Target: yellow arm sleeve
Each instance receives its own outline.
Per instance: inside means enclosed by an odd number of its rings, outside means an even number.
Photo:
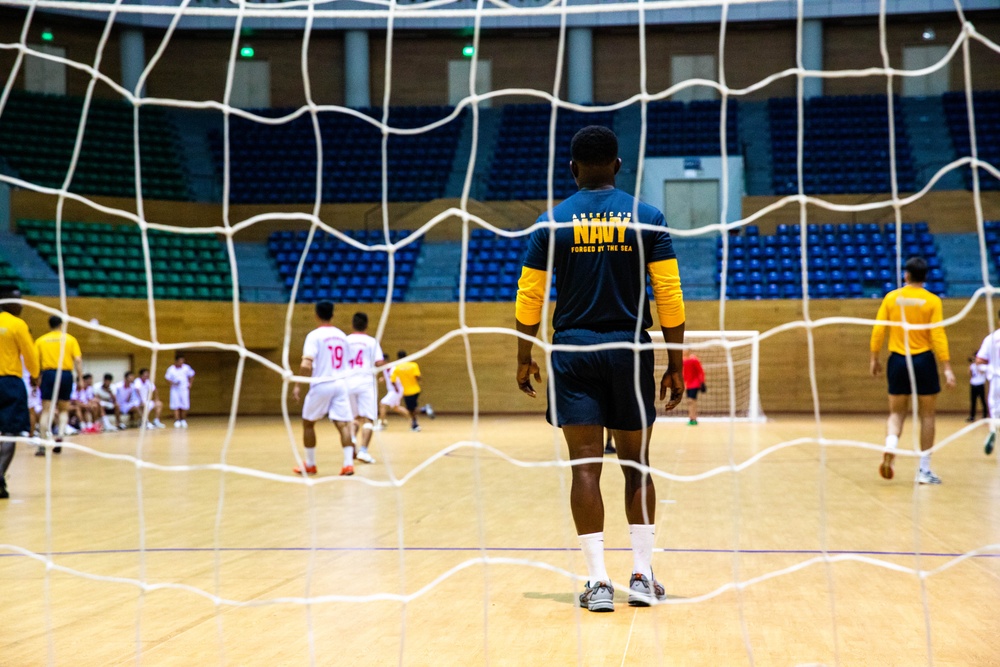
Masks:
[[[515,312],[516,320],[526,325],[534,325],[540,323],[545,294],[549,281],[548,272],[524,266],[518,284]]]
[[[874,353],[879,353],[882,349],[884,343],[886,332],[886,326],[877,324],[873,328],[870,343],[870,351]],[[888,320],[887,296],[881,304],[876,317],[877,320]]]
[[[40,372],[39,357],[36,347],[27,326],[18,327],[16,337],[17,343],[20,353],[24,360],[24,364],[31,377],[38,377]]]
[[[676,259],[669,259],[650,263],[647,267],[651,279],[651,283],[657,311],[661,327],[674,327],[685,323],[685,308],[683,300],[683,294],[680,281],[678,263]]]
[[[938,361],[945,362],[950,361],[950,353],[946,333],[943,327],[937,327],[930,330],[931,343],[936,357]],[[936,299],[932,309],[930,323],[937,323],[943,320],[942,304],[940,299]]]

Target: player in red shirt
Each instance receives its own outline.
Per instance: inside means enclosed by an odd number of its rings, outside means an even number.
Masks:
[[[683,360],[683,373],[686,390],[689,420],[688,425],[697,425],[697,399],[699,392],[704,390],[705,375],[701,362],[690,350],[685,350]]]

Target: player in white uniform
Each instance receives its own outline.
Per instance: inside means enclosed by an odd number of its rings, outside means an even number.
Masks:
[[[105,430],[111,431],[116,429],[116,425],[111,415],[117,415],[116,401],[115,394],[112,383],[113,381],[113,375],[107,372],[103,377],[103,383],[95,389],[95,398],[101,409],[103,416],[103,425]]]
[[[127,371],[122,381],[111,385],[111,391],[115,398],[115,412],[118,428],[124,430],[127,426],[130,415],[135,418],[140,426],[142,418],[142,403],[138,392],[134,386],[135,374],[131,371]]]
[[[43,408],[40,386],[32,386],[30,373],[24,365],[22,359],[23,377],[27,389],[30,425],[30,436],[34,436],[36,427]]]
[[[407,409],[401,406],[404,391],[402,383],[399,379],[393,379],[392,370],[388,369],[383,371],[383,376],[387,391],[386,395],[381,399],[379,409],[379,419],[374,430],[382,430],[388,426],[387,417],[388,411],[391,410],[409,419],[411,415]]]
[[[84,433],[94,433],[100,430],[101,419],[103,415],[100,404],[95,395],[95,391],[92,385],[93,379],[91,373],[85,373],[71,394],[70,411],[71,416],[75,414],[80,422],[80,430]]]
[[[177,353],[175,357],[175,363],[167,368],[164,378],[171,384],[169,408],[175,413],[174,428],[187,428],[187,413],[190,408],[190,390],[195,372],[186,362],[183,353]]]
[[[149,429],[161,429],[165,427],[160,418],[162,411],[162,402],[158,398],[158,392],[154,382],[151,379],[149,370],[145,368],[141,368],[139,373],[139,377],[134,381],[134,386],[140,398],[142,410],[147,420],[146,427]],[[152,421],[148,421],[150,416],[154,417]]]
[[[349,399],[357,429],[355,458],[367,463],[375,463],[375,459],[368,453],[368,445],[370,441],[374,422],[377,417],[377,406],[376,381],[373,373],[374,368],[384,365],[384,356],[381,348],[376,340],[366,333],[368,326],[368,316],[361,311],[352,316],[352,333],[347,336],[350,348],[349,359],[350,374],[347,381]]]
[[[985,337],[977,354],[975,361],[985,373],[989,382],[988,403],[990,420],[990,430],[985,443],[984,450],[987,455],[993,453],[997,429],[997,418],[1000,414],[1000,361],[1000,327],[993,333]]]
[[[319,327],[306,335],[300,369],[303,375],[311,375],[313,380],[305,397],[302,410],[305,457],[305,467],[292,470],[297,474],[315,475],[317,471],[315,453],[316,442],[315,423],[328,415],[340,432],[344,461],[340,475],[353,475],[354,448],[351,441],[350,424],[353,418],[346,383],[347,372],[349,368],[349,344],[346,335],[338,328],[332,325],[334,306],[330,301],[319,301],[314,308]],[[293,389],[293,395],[296,401],[300,401],[300,384],[296,383]]]

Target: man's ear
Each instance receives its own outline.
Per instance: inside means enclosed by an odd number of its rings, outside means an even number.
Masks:
[[[621,158],[616,158],[614,169],[614,173],[617,175],[618,174],[620,170],[622,165],[622,161]]]

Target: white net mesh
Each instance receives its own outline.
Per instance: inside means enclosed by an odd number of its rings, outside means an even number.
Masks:
[[[333,585],[309,585],[317,578],[317,554],[323,553],[315,535],[318,494],[339,483],[340,479],[298,479],[228,462],[236,433],[240,392],[247,361],[284,378],[283,400],[287,399],[290,382],[308,380],[294,377],[293,351],[299,342],[290,339],[293,306],[306,256],[303,252],[285,321],[284,355],[281,365],[275,364],[245,346],[233,238],[239,231],[264,221],[305,221],[311,225],[309,243],[320,229],[364,251],[387,251],[391,260],[387,302],[377,327],[377,337],[383,337],[392,308],[393,254],[453,215],[463,219],[466,242],[469,229],[477,224],[507,236],[515,234],[467,212],[478,147],[479,105],[486,99],[502,99],[507,94],[534,96],[553,105],[548,161],[549,200],[553,200],[553,173],[563,167],[556,163],[556,110],[605,111],[640,104],[642,120],[637,182],[642,183],[647,133],[647,104],[695,86],[713,87],[722,96],[720,134],[723,157],[726,156],[727,100],[763,90],[777,79],[885,77],[890,138],[894,135],[893,83],[901,77],[922,76],[959,59],[964,65],[971,153],[942,167],[929,182],[907,197],[899,194],[894,151],[890,151],[891,192],[860,205],[833,204],[809,193],[803,176],[803,100],[800,85],[798,98],[798,191],[744,220],[728,221],[723,213],[719,223],[693,231],[676,231],[677,237],[722,233],[724,260],[729,255],[728,234],[723,232],[752,223],[783,207],[799,206],[804,232],[807,205],[858,213],[892,209],[897,225],[901,225],[901,208],[927,194],[946,171],[972,166],[975,219],[979,237],[982,286],[964,309],[941,324],[946,326],[968,316],[980,296],[986,296],[987,311],[993,311],[978,177],[981,169],[1000,177],[998,168],[978,158],[972,98],[970,46],[976,44],[1000,53],[1000,47],[975,30],[956,1],[956,19],[962,29],[942,61],[921,70],[904,71],[893,66],[886,47],[885,3],[881,3],[880,41],[883,65],[865,70],[806,71],[801,60],[803,2],[798,2],[798,66],[771,73],[741,90],[726,85],[726,50],[724,50],[730,7],[758,2],[662,1],[571,5],[553,2],[540,8],[479,2],[474,9],[433,2],[402,6],[395,3],[371,2],[363,16],[384,21],[388,36],[382,119],[373,123],[383,132],[383,204],[387,203],[388,166],[385,152],[390,136],[426,132],[435,126],[402,129],[393,126],[389,112],[393,60],[391,58],[394,31],[399,22],[434,11],[439,18],[457,18],[473,23],[473,45],[478,47],[483,19],[503,21],[506,17],[555,17],[559,23],[559,46],[551,90],[561,90],[567,18],[621,11],[637,17],[641,92],[612,106],[590,107],[571,104],[544,90],[497,90],[481,96],[470,92],[456,111],[469,108],[473,119],[472,159],[470,159],[461,205],[426,221],[412,236],[389,244],[389,207],[383,205],[382,225],[387,241],[379,244],[360,243],[319,218],[323,170],[317,169],[316,195],[311,213],[269,213],[242,220],[231,220],[228,196],[230,183],[229,157],[229,120],[234,114],[261,124],[284,124],[290,117],[268,118],[229,106],[234,67],[244,21],[249,17],[287,19],[305,31],[301,72],[308,102],[292,115],[308,115],[315,119],[319,110],[359,115],[349,108],[315,105],[310,92],[310,73],[306,56],[315,19],[350,19],[360,16],[358,12],[338,8],[335,3],[289,2],[279,4],[240,3],[235,7],[206,7],[185,1],[179,5],[39,1],[12,1],[7,6],[26,10],[19,41],[0,44],[6,50],[18,53],[0,98],[0,120],[28,53],[32,57],[61,62],[92,77],[83,102],[72,162],[62,187],[43,187],[29,178],[0,175],[1,180],[13,186],[58,196],[57,235],[59,248],[64,244],[58,224],[61,224],[64,203],[72,199],[142,231],[143,260],[147,277],[149,338],[136,337],[76,317],[68,308],[66,285],[60,284],[59,308],[48,308],[28,299],[27,308],[61,314],[76,327],[112,336],[152,351],[152,373],[156,376],[162,368],[162,354],[173,349],[212,348],[239,355],[228,428],[213,462],[151,462],[146,448],[146,436],[140,432],[133,453],[109,453],[72,440],[63,444],[67,448],[109,462],[123,462],[135,467],[135,497],[138,506],[137,567],[116,569],[114,565],[67,565],[63,555],[55,555],[51,549],[58,530],[46,512],[47,543],[0,543],[0,550],[44,563],[46,587],[56,573],[99,583],[108,588],[126,587],[140,591],[140,610],[143,596],[162,591],[178,592],[178,607],[190,600],[208,600],[214,606],[219,636],[209,640],[219,646],[218,662],[226,663],[224,646],[234,623],[223,623],[225,611],[247,607],[292,605],[308,611],[299,621],[307,627],[308,659],[316,663],[314,618],[333,604],[347,604],[351,618],[364,618],[367,604],[401,603],[405,620],[406,607],[446,585],[467,568],[488,564],[481,579],[467,586],[449,588],[449,595],[483,600],[483,643],[489,652],[490,598],[484,591],[501,566],[553,574],[576,585],[582,580],[579,563],[555,565],[530,552],[510,556],[490,552],[484,518],[489,508],[480,486],[470,492],[475,512],[464,518],[476,526],[475,535],[463,548],[470,552],[457,563],[439,567],[432,579],[408,584],[404,576],[409,534],[418,529],[419,519],[407,513],[403,490],[416,483],[417,476],[447,462],[447,456],[469,450],[473,454],[476,480],[484,473],[484,456],[495,456],[526,474],[568,467],[556,434],[552,434],[555,454],[541,461],[514,447],[516,456],[477,438],[479,407],[470,340],[479,335],[512,334],[512,329],[470,326],[464,301],[460,305],[459,327],[411,356],[420,359],[456,336],[465,341],[475,408],[471,439],[460,438],[423,458],[404,474],[396,474],[388,465],[386,479],[352,478],[350,488],[366,492],[387,489],[397,494],[398,510],[394,518],[399,546],[387,548],[398,557],[398,577],[367,579],[368,587],[347,592]],[[815,431],[795,439],[786,439],[752,453],[738,449],[738,430],[729,430],[727,461],[721,466],[685,475],[669,468],[650,471],[669,488],[713,482],[719,476],[732,476],[732,485],[721,484],[728,499],[735,539],[731,548],[701,549],[722,556],[694,570],[689,597],[668,599],[668,605],[710,604],[711,600],[735,593],[739,618],[736,622],[748,659],[753,664],[755,651],[748,625],[744,597],[759,584],[817,567],[825,569],[831,614],[816,623],[829,624],[833,647],[826,655],[833,663],[838,661],[835,573],[848,562],[851,567],[879,568],[879,571],[901,573],[920,583],[925,624],[913,642],[927,644],[926,663],[933,663],[932,612],[926,594],[926,581],[982,554],[996,553],[1000,546],[987,543],[964,545],[957,552],[944,553],[946,560],[929,562],[920,559],[924,551],[917,537],[904,553],[916,558],[902,562],[882,552],[832,550],[828,536],[828,453],[832,447],[854,447],[876,457],[881,452],[881,444],[851,438],[826,438],[817,389],[813,329],[824,326],[871,326],[874,321],[862,318],[814,319],[810,307],[807,262],[801,263],[803,317],[761,334],[763,340],[792,328],[805,328],[810,354],[808,368],[814,402]],[[95,84],[99,81],[115,90],[135,108],[135,136],[139,137],[139,110],[145,105],[219,110],[226,115],[224,224],[194,229],[149,221],[144,213],[142,176],[136,167],[134,213],[98,203],[69,189],[87,125]],[[289,512],[284,521],[298,521],[304,513],[312,526],[313,543],[306,546],[309,557],[306,574],[293,580],[306,585],[272,594],[268,589],[251,597],[229,589],[220,567],[227,486],[248,481],[267,482],[269,487],[305,489],[305,506]],[[154,295],[148,231],[157,230],[183,235],[220,234],[225,240],[232,274],[235,344],[189,340],[166,344],[160,341],[156,325],[160,310]],[[815,510],[818,517],[820,544],[803,556],[801,551],[783,552],[788,565],[755,571],[742,569],[740,473],[782,450],[807,445],[819,450]],[[218,473],[218,508],[208,551],[216,558],[208,577],[160,576],[161,571],[151,568],[145,517],[143,475],[152,472],[189,477],[207,472]],[[232,22],[232,45],[223,104],[182,99],[148,99],[136,93],[165,52],[182,17],[225,17]],[[646,13],[659,10],[710,7],[721,10],[718,81],[690,79],[661,90],[650,90],[647,85]],[[126,90],[100,70],[106,44],[117,17],[123,14],[158,14],[172,17],[135,91]],[[30,48],[28,36],[43,8],[85,12],[106,22],[94,59],[81,63]],[[753,396],[751,386],[743,380],[745,361],[735,361],[739,375],[710,376],[708,396]],[[398,662],[434,662],[433,653],[411,656],[406,649],[407,624],[404,621],[385,632],[398,639]],[[45,598],[49,647],[60,629],[53,621],[53,600]],[[46,459],[46,507],[60,494]],[[659,641],[650,649],[650,656],[665,659],[672,653],[672,641]],[[727,401],[723,413],[742,413],[752,398]],[[283,419],[291,451],[298,451],[287,407]],[[141,656],[145,648],[137,611],[134,655]],[[935,449],[945,448],[968,431],[963,430],[943,435]],[[567,505],[565,483],[549,495],[553,503]],[[588,656],[581,651],[553,659],[585,664]],[[450,504],[448,483],[441,483],[434,491],[444,504]],[[720,329],[726,329],[726,299],[719,301]],[[467,251],[463,249],[461,294],[465,294]],[[476,91],[476,64],[470,70],[469,91]],[[317,165],[324,154],[317,123]],[[724,168],[721,193],[728,198],[728,172]],[[902,235],[897,236],[897,263],[903,259]],[[723,261],[722,296],[727,295],[726,262]],[[864,637],[862,642],[883,642],[884,635]],[[545,319],[540,339],[549,340],[548,322]],[[917,501],[911,508],[919,527],[920,511]],[[299,637],[275,639],[278,644],[300,641]],[[138,142],[135,143],[136,164],[141,164]],[[270,624],[258,617],[254,629]],[[60,250],[60,277],[66,275]],[[390,560],[379,561],[382,567],[392,569]],[[900,450],[900,456],[914,456],[916,452]],[[50,650],[48,662],[56,663],[56,655]],[[802,234],[802,254],[805,255],[806,234]],[[693,656],[707,655],[692,646]],[[521,628],[529,635],[535,628]],[[575,615],[571,624],[582,621]]]

